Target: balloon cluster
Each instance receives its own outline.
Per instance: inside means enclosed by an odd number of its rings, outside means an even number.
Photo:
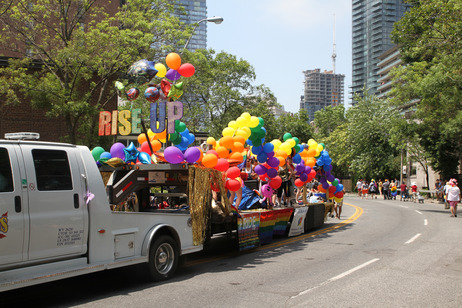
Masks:
[[[134,87],[130,88],[125,92],[125,87],[123,83],[119,81],[115,81],[115,86],[121,93],[125,93],[128,100],[132,101],[137,99],[140,94],[139,85],[148,84],[144,94],[145,99],[150,102],[155,102],[159,99],[163,101],[170,99],[171,100],[179,99],[183,94],[183,82],[175,83],[171,83],[179,80],[182,77],[190,77],[194,75],[195,71],[195,67],[189,63],[182,64],[181,56],[176,53],[170,53],[166,56],[165,61],[169,69],[162,63],[157,63],[144,59],[137,61],[131,65],[127,73],[129,77],[129,84],[134,84]],[[159,84],[151,83],[154,77],[163,78]]]
[[[109,165],[115,167],[121,166],[127,163],[132,164],[151,164],[152,160],[150,154],[142,151],[134,146],[133,142],[127,147],[119,142],[112,145],[109,152],[105,151],[102,147],[96,147],[91,150],[92,155],[98,165]]]
[[[189,132],[190,131],[186,128],[186,124],[180,121],[181,120],[176,120],[175,123],[175,132],[171,134],[169,134],[169,140],[177,147],[181,150],[184,151],[195,141],[195,135]]]

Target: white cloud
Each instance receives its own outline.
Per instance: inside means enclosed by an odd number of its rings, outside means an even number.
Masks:
[[[339,24],[343,21],[344,22],[351,18],[351,1],[347,0],[271,0],[267,1],[260,7],[270,15],[270,18],[276,18],[278,25],[285,26],[290,28],[299,27],[303,28],[320,26],[325,27],[327,23],[333,25],[334,15],[335,13],[336,23]]]

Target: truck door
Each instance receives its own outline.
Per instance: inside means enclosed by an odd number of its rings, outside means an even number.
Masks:
[[[28,232],[28,224],[25,223],[27,208],[27,193],[23,197],[21,183],[20,169],[16,152],[20,148],[16,145],[6,144],[0,144],[0,242],[1,252],[0,265],[2,265],[24,261],[27,259],[27,249],[26,245]]]
[[[24,164],[26,168],[29,202],[29,242],[28,246],[29,260],[57,257],[69,257],[84,254],[87,248],[87,242],[88,214],[84,200],[84,196],[82,176],[83,172],[77,162],[80,158],[77,147],[68,146],[52,147],[44,145],[21,144],[21,149],[24,159]]]

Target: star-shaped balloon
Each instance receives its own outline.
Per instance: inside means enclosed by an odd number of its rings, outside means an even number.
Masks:
[[[183,82],[179,82],[181,83],[174,84],[171,88],[168,95],[169,98],[179,99],[182,96],[183,92]]]
[[[125,154],[125,162],[128,163],[136,163],[136,161],[139,155],[139,152],[134,145],[132,141],[129,146],[123,149]]]

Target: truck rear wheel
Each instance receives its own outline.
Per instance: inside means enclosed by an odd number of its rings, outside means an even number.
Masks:
[[[150,248],[149,256],[149,260],[148,264],[151,277],[156,281],[162,281],[171,278],[174,274],[178,265],[179,254],[176,242],[175,242],[171,236],[163,235],[156,239],[153,243]]]

